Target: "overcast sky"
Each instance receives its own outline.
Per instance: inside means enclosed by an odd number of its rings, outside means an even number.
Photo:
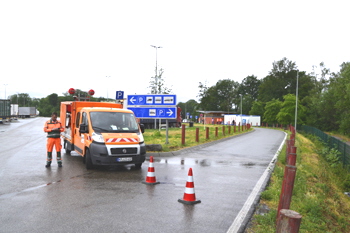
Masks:
[[[296,63],[300,71],[312,72],[312,66],[322,62],[333,72],[338,72],[341,63],[350,61],[349,1],[311,1],[305,0],[281,1],[199,1],[133,0],[123,1],[116,0],[76,1],[24,0],[14,1],[0,0],[0,98],[18,93],[29,93],[31,97],[41,98],[53,93],[60,95],[72,88],[85,90],[94,89],[96,97],[103,96],[113,98],[116,91],[124,91],[125,95],[150,93],[149,82],[155,73],[156,51],[151,45],[162,46],[158,51],[158,69],[163,68],[166,85],[177,95],[178,102],[185,102],[191,99],[197,100],[199,81],[211,86],[221,79],[231,79],[240,83],[247,76],[254,75],[261,79],[265,77],[272,68],[272,63],[285,57]]]

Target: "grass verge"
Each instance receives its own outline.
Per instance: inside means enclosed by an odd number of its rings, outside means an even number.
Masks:
[[[194,124],[194,127],[188,127],[188,124],[186,124],[185,139],[185,143],[186,144],[182,145],[182,128],[168,128],[168,144],[166,144],[166,130],[164,129],[160,130],[156,129],[146,129],[143,135],[145,140],[146,144],[162,144],[162,152],[166,152],[179,150],[184,148],[191,147],[220,139],[229,137],[247,132],[254,130],[245,128],[243,132],[241,126],[239,130],[237,126],[209,125],[198,124]],[[199,142],[196,142],[196,128],[200,129],[199,130]],[[206,127],[210,128],[209,129],[209,139],[206,139]],[[216,134],[216,127],[217,129],[217,137]],[[147,152],[152,152],[151,150]]]
[[[297,154],[297,171],[294,186],[292,200],[290,209],[302,214],[302,220],[299,232],[350,232],[350,197],[344,194],[344,192],[350,192],[350,174],[337,160],[337,151],[325,147],[323,143],[313,136],[297,134],[296,140]],[[252,220],[251,226],[245,231],[249,233],[259,233],[276,232],[275,223],[284,172],[285,162],[285,147],[279,156],[268,187],[262,194],[259,206],[268,206],[269,212],[263,215],[255,214]]]

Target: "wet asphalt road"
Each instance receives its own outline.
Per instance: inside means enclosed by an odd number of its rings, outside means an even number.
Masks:
[[[206,147],[184,151],[176,156],[156,157],[154,163],[156,179],[161,183],[157,185],[146,185],[141,183],[146,177],[149,163],[147,160],[139,171],[131,165],[112,168],[86,170],[81,157],[75,154],[63,156],[63,168],[58,168],[55,160],[49,170],[45,168],[45,156],[46,136],[42,129],[47,118],[23,119],[15,123],[0,125],[0,232],[226,232],[234,226],[245,222],[238,221],[257,184],[285,138],[285,134],[282,131],[258,128],[253,132],[226,140]],[[177,201],[183,197],[189,168],[193,168],[193,175],[196,197],[202,202],[195,205],[185,205]]]

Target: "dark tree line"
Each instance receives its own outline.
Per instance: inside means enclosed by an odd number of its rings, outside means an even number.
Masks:
[[[242,97],[242,113],[252,115],[260,115],[263,121],[272,124],[294,124],[295,120],[297,80],[298,78],[297,125],[306,124],[320,129],[326,131],[337,131],[349,135],[350,131],[350,62],[340,64],[340,72],[332,73],[322,62],[318,67],[320,71],[316,73],[315,66],[312,73],[308,73],[304,71],[298,70],[296,63],[284,58],[282,60],[273,62],[271,70],[266,77],[260,80],[254,75],[248,76],[239,83],[229,79],[224,80],[220,80],[213,86],[209,87],[205,84],[199,82],[199,101],[194,109],[199,110],[228,111],[235,113],[240,113],[240,102]]]
[[[20,108],[21,107],[36,107],[39,112],[39,115],[42,116],[49,117],[54,112],[60,113],[60,103],[64,101],[72,101],[74,100],[73,95],[71,95],[67,92],[62,94],[64,95],[62,96],[58,96],[58,94],[54,93],[51,94],[46,97],[42,98],[32,98],[26,93],[22,93],[15,95],[8,96],[11,101],[11,104],[18,104]],[[91,101],[99,101],[97,102],[106,101],[113,101],[113,99],[108,99],[101,97],[97,98],[93,97],[90,97]],[[89,93],[77,89],[75,94],[76,96],[87,97]]]

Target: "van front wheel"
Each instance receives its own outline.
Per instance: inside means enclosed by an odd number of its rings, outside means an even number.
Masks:
[[[68,156],[69,155],[71,154],[71,150],[67,149],[67,145],[68,147],[67,142],[68,141],[64,140],[64,144],[65,152]]]
[[[93,167],[93,165],[90,153],[88,149],[87,148],[85,155],[85,164],[87,169],[92,169]]]

